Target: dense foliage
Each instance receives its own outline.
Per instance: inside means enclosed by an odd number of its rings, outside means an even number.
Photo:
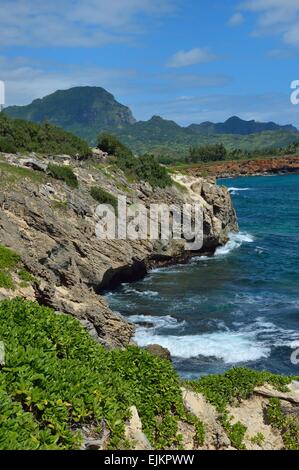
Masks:
[[[227,151],[223,144],[217,144],[213,145],[209,145],[197,147],[191,147],[189,156],[187,157],[186,161],[191,163],[204,162],[204,163],[214,161],[221,161],[226,159],[227,155]]]
[[[62,129],[47,123],[42,124],[38,124],[18,119],[13,119],[9,118],[1,112],[0,117],[0,152],[16,153],[17,152],[30,152],[32,151],[47,154],[67,154],[72,156],[87,157],[90,153],[90,149],[87,143],[75,136],[67,132]]]
[[[171,186],[172,181],[165,167],[161,166],[153,155],[145,155],[141,157],[135,157],[130,149],[120,142],[117,137],[106,133],[99,135],[98,142],[98,148],[107,153],[116,157],[116,165],[128,175],[139,180],[146,181],[154,187],[163,187]]]
[[[50,163],[47,170],[50,175],[54,178],[65,182],[69,187],[73,189],[77,188],[79,184],[78,181],[77,177],[74,173],[71,167],[63,165],[59,165],[51,163]]]
[[[124,437],[124,422],[129,416],[129,407],[135,404],[141,417],[145,431],[149,438],[158,448],[177,443],[177,419],[184,414],[178,377],[170,363],[153,356],[147,352],[134,347],[123,350],[108,351],[94,341],[77,320],[67,315],[58,315],[50,309],[42,307],[35,303],[18,299],[0,302],[0,339],[5,345],[5,364],[0,373],[0,449],[44,449],[57,448],[72,449],[80,447],[82,439],[79,430],[82,425],[91,426],[100,432],[102,419],[105,419],[111,434],[110,446],[114,448],[120,447]]]

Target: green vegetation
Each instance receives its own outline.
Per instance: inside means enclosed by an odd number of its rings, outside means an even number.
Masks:
[[[92,187],[90,191],[90,193],[94,200],[95,200],[100,204],[104,204],[111,205],[117,212],[118,205],[118,201],[116,197],[110,193],[99,187]]]
[[[34,182],[43,182],[46,178],[44,174],[40,172],[25,168],[14,166],[0,160],[0,167],[1,183],[2,187],[13,184],[19,181],[19,180],[23,180],[27,178]]]
[[[20,280],[27,284],[31,284],[35,282],[36,280],[34,276],[25,269],[23,268],[18,272],[18,276]]]
[[[96,143],[96,138],[99,132],[105,130],[110,131],[134,122],[134,119],[130,110],[125,106],[117,102],[112,95],[104,89],[99,87],[75,87],[68,90],[60,90],[41,99],[34,100],[29,106],[13,106],[5,109],[5,113],[11,117],[27,120],[40,123],[47,121],[64,129],[84,139],[94,146]]]
[[[16,153],[17,152],[30,152],[32,151],[47,154],[67,154],[73,156],[85,157],[89,156],[91,152],[88,144],[79,138],[55,126],[46,123],[42,124],[38,124],[18,119],[11,119],[1,112],[0,117],[0,152]]]
[[[133,347],[123,350],[108,351],[91,339],[87,332],[77,320],[67,315],[58,315],[50,309],[42,307],[35,303],[18,299],[0,302],[0,340],[4,341],[6,353],[6,364],[1,370],[0,379],[1,410],[0,449],[18,449],[23,448],[46,449],[50,448],[67,449],[75,449],[80,447],[81,439],[79,428],[83,425],[90,426],[101,431],[101,420],[105,419],[111,434],[111,448],[120,448],[124,438],[124,422],[129,416],[129,406],[136,405],[142,420],[145,432],[157,448],[163,448],[177,442],[177,420],[184,415],[179,379],[171,364],[156,357],[143,350]]]
[[[12,279],[11,272],[17,267],[20,262],[20,256],[13,251],[1,245],[0,246],[0,288],[14,289],[14,284]]]
[[[199,147],[190,147],[190,155],[186,158],[186,162],[194,163],[201,162],[220,161],[225,160],[227,156],[227,151],[223,144],[216,144],[212,145],[208,145]]]
[[[264,441],[265,441],[265,439],[264,435],[260,432],[259,431],[256,435],[251,438],[251,440],[252,444],[257,445],[260,447],[262,446]]]
[[[267,409],[267,416],[271,425],[277,428],[282,434],[283,441],[286,449],[289,450],[299,450],[299,421],[294,418],[290,416],[285,416],[281,409],[281,405],[279,399],[275,398],[271,398],[270,403]]]
[[[145,181],[154,187],[161,187],[163,188],[172,185],[172,181],[165,167],[161,166],[153,155],[144,155],[138,158],[133,155],[132,151],[120,142],[116,137],[106,133],[99,135],[98,142],[98,148],[112,156],[116,157],[116,165],[130,177],[135,179]]]
[[[34,100],[29,106],[13,106],[5,109],[5,113],[12,118],[24,119],[40,123],[47,121],[64,129],[84,139],[91,145],[96,145],[98,132],[108,132],[115,135],[136,154],[141,155],[151,152],[164,164],[168,158],[168,164],[183,160],[187,157],[190,147],[196,147],[214,144],[223,144],[228,151],[239,149],[243,152],[261,151],[285,147],[293,142],[299,142],[299,134],[293,126],[281,126],[274,123],[261,123],[253,121],[245,121],[235,116],[222,123],[215,124],[210,122],[182,127],[173,121],[164,119],[159,116],[154,116],[147,121],[135,122],[130,109],[117,102],[112,95],[102,88],[96,87],[77,87],[67,90],[60,90],[42,99]],[[8,148],[14,143],[8,140],[4,143]]]
[[[228,406],[239,402],[252,396],[255,387],[268,383],[280,390],[285,391],[292,378],[276,375],[269,372],[261,372],[243,368],[234,368],[221,375],[213,375],[205,376],[196,381],[187,382],[187,386],[195,391],[202,393],[210,403],[215,406],[220,415],[220,420],[228,435],[234,447],[238,449],[244,449],[243,439],[246,432],[246,427],[239,422],[231,424],[227,408]]]
[[[50,163],[47,170],[50,175],[54,178],[65,182],[70,188],[74,189],[78,187],[79,185],[78,180],[76,176],[71,168],[67,166],[54,164]]]

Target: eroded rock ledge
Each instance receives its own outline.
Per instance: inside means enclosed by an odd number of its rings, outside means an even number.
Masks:
[[[107,346],[123,346],[130,342],[135,328],[119,315],[110,310],[101,294],[104,289],[111,288],[124,281],[128,282],[145,275],[151,266],[187,261],[193,255],[184,250],[182,243],[161,244],[148,241],[103,241],[96,238],[94,212],[97,204],[90,195],[90,188],[96,185],[116,195],[126,195],[129,204],[139,202],[147,204],[163,202],[181,205],[195,200],[201,203],[204,211],[204,245],[201,253],[212,254],[218,246],[226,243],[229,232],[238,230],[235,212],[227,189],[216,185],[214,180],[205,180],[198,177],[175,175],[176,184],[170,189],[153,189],[147,184],[129,183],[122,172],[111,165],[98,165],[96,161],[75,164],[66,157],[39,158],[1,154],[1,161],[6,163],[0,167],[1,190],[0,195],[0,243],[21,254],[23,265],[40,281],[35,286],[35,298],[41,303],[77,317],[101,343]],[[79,189],[72,190],[63,183],[48,177],[44,171],[50,160],[71,165],[79,180]],[[26,174],[14,171],[18,167],[31,168]],[[5,296],[24,295],[21,293],[8,291]]]

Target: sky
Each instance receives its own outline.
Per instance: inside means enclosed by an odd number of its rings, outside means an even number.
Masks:
[[[290,104],[291,82],[299,79],[299,0],[50,0],[0,0],[0,79],[6,83],[6,105],[27,104],[56,90],[85,85],[101,86],[113,93],[117,100],[131,108],[137,120],[146,120],[156,114],[184,125],[206,121],[221,122],[233,115],[260,121],[272,120],[281,124],[291,123],[299,126],[299,105]]]

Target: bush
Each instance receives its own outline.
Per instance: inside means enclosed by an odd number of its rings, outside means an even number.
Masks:
[[[104,152],[117,157],[123,157],[127,156],[129,157],[133,157],[133,154],[131,150],[123,144],[114,136],[110,134],[106,133],[103,133],[98,136],[98,140],[97,147]]]
[[[49,173],[53,178],[64,181],[70,188],[74,189],[78,187],[79,185],[78,180],[72,169],[70,167],[62,165],[57,165],[52,163],[48,165],[48,169],[47,169]]]
[[[90,193],[94,200],[101,204],[105,204],[110,205],[117,211],[118,205],[118,201],[116,197],[110,193],[99,187],[92,187],[90,191]]]
[[[172,180],[167,171],[165,167],[161,166],[153,155],[148,155],[146,154],[138,159],[138,163],[135,171],[139,179],[146,181],[153,187],[159,187],[164,188],[172,185]]]
[[[23,120],[9,118],[4,113],[0,113],[0,151],[9,153],[24,152],[30,152],[32,151],[47,154],[67,154],[73,156],[78,156],[81,158],[85,158],[92,154],[88,145],[85,141],[62,129],[53,125],[46,123],[42,124],[38,124]]]
[[[11,137],[0,137],[0,152],[7,153],[15,153],[17,152],[17,148],[14,143]]]
[[[106,133],[100,135],[98,141],[98,147],[103,151],[117,158],[116,165],[128,175],[139,180],[146,181],[154,187],[164,187],[172,185],[172,181],[167,172],[166,168],[161,166],[153,155],[149,155],[147,154],[139,158],[135,157],[130,149],[129,149],[118,140],[115,136]]]

